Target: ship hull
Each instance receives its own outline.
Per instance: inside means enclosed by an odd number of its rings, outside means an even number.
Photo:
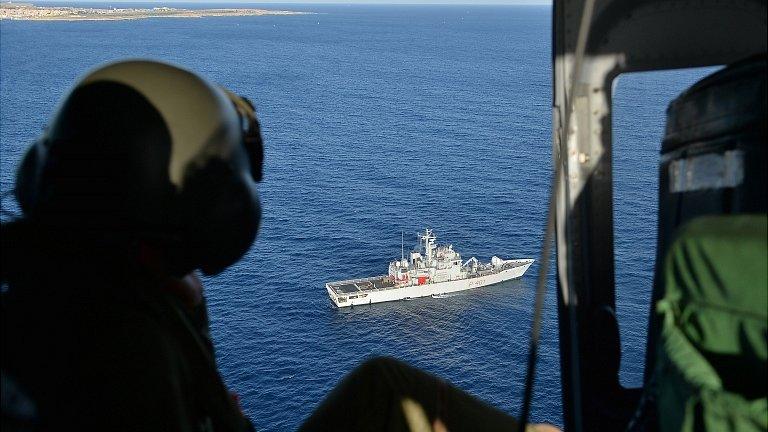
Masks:
[[[334,305],[340,308],[353,306],[412,299],[436,295],[452,293],[484,287],[515,279],[522,277],[534,260],[524,260],[529,262],[519,266],[485,275],[468,278],[442,282],[372,290],[342,294],[335,292],[330,285],[326,283],[326,289],[330,298]]]

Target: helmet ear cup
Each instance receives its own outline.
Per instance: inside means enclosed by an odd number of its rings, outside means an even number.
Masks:
[[[178,195],[175,218],[181,231],[182,242],[178,246],[184,249],[168,259],[184,261],[173,263],[180,274],[198,267],[208,275],[219,273],[242,257],[255,239],[260,224],[261,210],[254,182],[244,173],[234,168],[226,161],[215,157],[211,157],[190,165],[185,174],[182,189]]]

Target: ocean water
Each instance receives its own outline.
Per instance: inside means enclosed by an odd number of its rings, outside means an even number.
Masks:
[[[327,281],[386,273],[387,261],[399,257],[401,231],[410,247],[418,230],[431,226],[441,241],[453,244],[465,257],[539,257],[551,164],[551,8],[526,6],[432,6],[278,5],[282,9],[313,11],[312,15],[93,22],[0,22],[0,186],[5,220],[18,210],[10,196],[16,166],[27,145],[38,136],[73,82],[96,65],[122,58],[152,58],[179,64],[252,99],[258,108],[266,144],[265,181],[259,186],[265,215],[259,238],[245,257],[225,272],[205,280],[218,363],[227,384],[241,395],[243,406],[261,431],[293,430],[346,373],[371,355],[390,355],[427,370],[516,416],[520,408],[538,262],[520,280],[450,298],[426,299],[339,310],[332,307],[322,285]],[[657,167],[665,107],[671,98],[711,70],[688,70],[623,76],[616,85],[614,125],[618,308],[623,350],[621,382],[631,387],[641,384],[645,332],[655,247]],[[555,288],[550,277],[542,333],[532,419],[562,424]]]

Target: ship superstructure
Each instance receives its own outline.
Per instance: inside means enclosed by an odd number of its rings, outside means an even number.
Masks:
[[[326,289],[332,302],[338,307],[342,307],[432,296],[439,296],[455,292],[482,287],[521,277],[534,261],[533,259],[523,259],[505,260],[493,255],[489,263],[482,263],[474,257],[464,261],[459,253],[453,249],[453,245],[437,245],[434,230],[427,229],[418,235],[419,245],[417,250],[409,252],[408,257],[402,250],[400,260],[390,262],[387,275],[325,283]]]

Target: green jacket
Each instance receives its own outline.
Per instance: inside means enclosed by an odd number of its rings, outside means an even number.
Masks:
[[[768,431],[768,274],[767,215],[744,215],[740,216],[708,216],[695,219],[681,229],[664,262],[663,277],[666,295],[657,305],[657,312],[663,316],[662,331],[658,349],[656,376],[659,419],[661,431]]]

